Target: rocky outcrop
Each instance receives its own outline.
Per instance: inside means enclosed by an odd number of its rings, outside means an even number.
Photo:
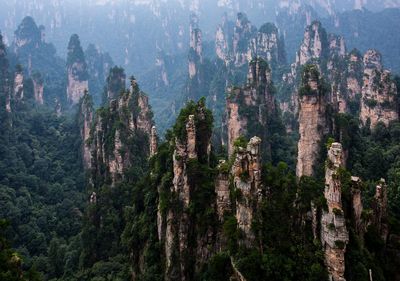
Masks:
[[[106,100],[104,101],[110,101],[114,99],[118,98],[121,92],[125,90],[126,84],[126,76],[123,68],[117,67],[117,66],[110,69],[109,72],[108,76],[106,80],[107,81],[106,88]]]
[[[376,187],[376,191],[375,193],[373,205],[374,219],[374,223],[382,239],[386,243],[388,236],[389,232],[388,217],[388,197],[387,192],[388,192],[386,183],[384,179],[381,179],[379,183]]]
[[[275,70],[278,65],[285,63],[285,56],[283,44],[283,40],[279,35],[278,29],[273,23],[267,23],[262,25],[258,31],[256,37],[251,40],[249,48],[250,52],[250,60],[258,57],[263,59],[268,62],[271,66],[271,68]]]
[[[311,25],[306,28],[303,41],[300,47],[300,49],[297,55],[297,59],[296,63],[300,65],[304,65],[310,62],[310,61],[319,59],[327,54],[328,48],[328,40],[326,31],[322,27],[320,22],[315,21]]]
[[[167,69],[164,57],[165,56],[162,52],[158,52],[157,54],[156,61],[155,66],[156,64],[157,70],[156,87],[158,88],[162,87],[169,86],[170,82],[169,81],[169,77],[167,71]]]
[[[351,199],[352,219],[354,223],[354,228],[358,236],[362,238],[365,231],[365,224],[362,219],[363,206],[362,199],[362,194],[361,190],[362,184],[360,178],[352,176],[351,179]]]
[[[302,76],[302,87],[300,88],[299,101],[299,132],[300,138],[298,144],[298,152],[296,173],[299,178],[303,176],[311,176],[315,173],[314,169],[318,159],[320,143],[325,135],[329,130],[328,121],[326,115],[326,105],[327,107],[326,97],[327,93],[323,86],[323,82],[319,72],[315,65],[308,65],[305,69]]]
[[[333,143],[329,149],[325,173],[325,190],[324,195],[327,201],[327,210],[324,209],[321,220],[321,240],[325,255],[325,260],[331,280],[336,281],[345,281],[344,275],[345,271],[345,258],[346,246],[349,240],[348,232],[346,227],[346,223],[343,210],[341,196],[342,188],[339,176],[339,170],[343,165],[343,156],[342,145],[339,143]]]
[[[266,126],[268,117],[275,113],[275,100],[273,94],[273,85],[271,75],[271,71],[267,63],[261,59],[255,59],[249,65],[249,69],[247,83],[244,87],[240,88],[236,87],[232,88],[228,88],[228,95],[226,103],[226,122],[228,138],[228,151],[230,156],[233,152],[233,147],[235,140],[241,136],[248,137],[256,134],[264,137],[267,132]],[[263,128],[262,132],[256,129],[258,125]]]
[[[247,18],[246,14],[242,13],[238,13],[236,21],[234,28],[232,48],[233,52],[233,61],[235,66],[241,66],[248,63],[249,51],[249,43],[251,39],[254,35],[256,31],[256,29]]]
[[[270,23],[265,24],[258,30],[253,26],[244,13],[238,13],[235,24],[227,19],[227,16],[224,16],[222,24],[218,26],[215,37],[215,50],[217,57],[224,61],[227,66],[231,65],[236,67],[240,67],[248,63],[257,58],[261,58],[270,64],[274,71],[278,65],[285,63],[285,57],[283,40],[280,36],[278,30],[274,24]]]
[[[374,50],[368,50],[364,56],[364,80],[362,90],[361,106],[360,119],[363,125],[369,125],[373,129],[379,122],[383,122],[387,126],[392,121],[396,121],[399,117],[398,110],[397,89],[396,85],[392,79],[389,71],[383,69],[381,60],[382,60],[380,53]]]
[[[80,109],[79,113],[80,125],[82,144],[82,155],[84,167],[88,170],[91,168],[92,164],[91,150],[89,142],[90,136],[90,131],[92,127],[94,114],[93,113],[93,104],[91,96],[86,90],[80,102]]]
[[[14,77],[14,89],[13,98],[18,101],[23,99],[24,97],[24,77],[22,72],[22,68],[21,70],[17,70]]]
[[[167,211],[166,218],[165,235],[162,234],[158,236],[164,237],[164,246],[166,262],[166,280],[190,280],[193,273],[191,270],[195,267],[198,271],[200,266],[210,257],[213,244],[213,230],[207,227],[205,231],[199,231],[199,225],[195,224],[196,219],[190,211],[190,207],[193,202],[195,189],[200,183],[194,179],[193,169],[197,163],[207,163],[208,159],[211,134],[202,130],[209,130],[204,127],[206,119],[204,108],[198,104],[196,114],[188,115],[186,119],[183,135],[175,137],[175,147],[173,155],[173,176],[172,185],[170,190],[171,198],[175,198],[171,204],[176,207],[172,207]],[[196,243],[192,244],[194,238]],[[162,222],[162,218],[157,221]],[[187,259],[192,256],[192,260]]]
[[[7,53],[5,44],[3,42],[3,38],[0,32],[0,88],[1,86],[0,91],[4,96],[5,94],[5,108],[6,112],[10,113],[11,111],[11,98],[9,88],[9,74],[8,70],[9,64],[7,57]]]
[[[34,88],[34,95],[35,101],[39,104],[43,105],[44,103],[44,99],[43,95],[44,91],[44,82],[42,77],[40,73],[35,73],[32,75],[32,79]]]
[[[195,76],[199,77],[199,65],[203,63],[202,46],[202,33],[200,29],[198,27],[198,21],[197,17],[193,15],[191,18],[190,29],[190,33],[189,66],[189,76],[192,80]]]
[[[148,104],[148,98],[139,88],[134,79],[131,80],[131,90],[123,92],[116,100],[112,100],[108,106],[99,110],[95,119],[89,142],[91,145],[93,161],[92,176],[94,186],[100,186],[105,183],[115,186],[121,180],[125,178],[125,171],[131,167],[134,161],[135,157],[149,157],[150,153],[150,145],[151,129],[153,125],[151,111]],[[130,141],[135,138],[143,139],[148,144],[142,147],[140,152],[131,150]]]
[[[157,131],[155,126],[152,126],[150,137],[150,157],[154,156],[157,152],[158,148],[158,142]]]
[[[229,56],[230,56],[229,52],[230,48],[229,47],[227,29],[226,31],[227,25],[226,18],[224,18],[224,20],[222,24],[217,27],[217,29],[215,37],[215,51],[218,58],[222,60],[227,64],[229,63]]]
[[[229,182],[229,171],[225,170],[228,166],[228,162],[227,164],[225,160],[220,160],[220,162],[218,168],[219,172],[216,179],[215,186],[215,191],[217,198],[216,204],[217,208],[217,212],[220,223],[224,220],[224,214],[229,211],[231,210],[231,206]]]
[[[28,47],[37,48],[41,42],[42,40],[41,31],[36,24],[32,17],[26,16],[18,27],[19,28],[15,31],[14,50],[18,55],[20,49]]]
[[[82,49],[78,35],[75,34],[71,36],[68,47],[67,62],[67,73],[68,77],[67,88],[67,98],[69,102],[73,104],[77,104],[82,96],[83,96],[86,89],[87,91],[89,87],[87,67],[84,54]]]
[[[242,242],[246,245],[251,245],[254,241],[255,236],[251,228],[252,223],[256,209],[261,198],[261,190],[262,186],[261,179],[261,158],[260,149],[261,139],[257,137],[253,137],[249,142],[246,148],[240,147],[238,148],[232,170],[234,187],[240,194],[236,200],[236,216],[238,227],[244,234],[244,238]]]

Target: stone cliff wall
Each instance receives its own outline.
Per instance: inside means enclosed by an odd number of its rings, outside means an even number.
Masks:
[[[339,174],[339,170],[343,165],[343,156],[342,145],[339,143],[333,143],[329,149],[328,153],[327,166],[325,172],[325,190],[324,195],[327,201],[328,210],[324,210],[321,219],[321,240],[325,253],[325,262],[327,266],[330,277],[333,281],[345,281],[344,275],[345,271],[345,258],[346,246],[349,240],[349,236],[346,226],[346,221],[344,215],[341,196],[342,190]]]
[[[398,120],[399,116],[398,110],[397,89],[396,85],[392,79],[389,71],[383,69],[381,60],[381,56],[376,50],[369,50],[364,56],[364,80],[362,90],[362,92],[360,119],[363,125],[370,123],[371,128],[374,128],[378,122],[383,122],[386,126],[392,121]]]

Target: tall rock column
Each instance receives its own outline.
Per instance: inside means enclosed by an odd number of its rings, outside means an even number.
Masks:
[[[202,46],[202,33],[200,29],[198,27],[198,20],[197,18],[194,14],[191,18],[190,29],[190,38],[189,61],[189,75],[190,79],[192,79],[197,75],[198,79],[199,78],[198,73],[199,75],[199,65],[203,63]]]
[[[177,195],[177,199],[182,210],[170,209],[167,215],[166,231],[165,240],[166,240],[165,247],[167,280],[172,280],[174,274],[179,274],[179,280],[189,280],[189,275],[188,262],[187,258],[190,256],[188,242],[190,227],[190,220],[188,212],[189,204],[191,200],[191,187],[189,183],[187,167],[189,160],[197,159],[196,144],[196,131],[194,115],[190,115],[186,124],[186,141],[176,138],[175,145],[175,150],[173,156],[173,174],[174,172],[173,184],[171,192]],[[173,260],[174,251],[178,256],[177,260]]]
[[[119,94],[123,91],[125,90],[126,84],[126,76],[123,68],[121,68],[116,66],[112,68],[111,68],[109,72],[109,74],[106,80],[107,80],[106,90],[105,97],[105,101],[109,101],[118,98]]]
[[[44,103],[44,99],[43,95],[44,91],[44,82],[42,77],[40,73],[35,73],[32,75],[32,79],[34,88],[34,96],[35,100],[38,104],[42,104]]]
[[[82,146],[82,151],[84,167],[87,169],[91,169],[91,161],[92,159],[91,154],[91,150],[90,146],[88,142],[90,138],[90,132],[93,122],[93,105],[92,98],[86,90],[81,100],[80,107],[80,112],[79,114],[81,130]]]
[[[24,78],[21,67],[16,71],[14,78],[14,99],[17,100],[22,100],[24,96]]]
[[[374,128],[378,122],[382,122],[387,126],[391,121],[395,121],[399,119],[398,106],[397,89],[396,85],[392,79],[389,71],[383,70],[381,54],[374,50],[368,50],[364,56],[364,81],[362,89],[362,93],[360,117],[361,122],[366,126],[369,121],[371,128]]]
[[[267,124],[267,120],[275,111],[275,99],[273,95],[273,85],[271,75],[271,71],[267,63],[261,59],[254,59],[249,65],[247,84],[241,88],[237,87],[228,89],[228,96],[226,102],[226,121],[228,140],[228,151],[231,156],[233,152],[233,147],[235,140],[241,136],[248,137],[252,135],[259,135],[265,138],[268,131]]]
[[[363,236],[365,229],[365,225],[362,219],[363,206],[362,199],[361,187],[362,182],[361,182],[360,178],[352,176],[351,179],[352,184],[351,188],[352,202],[351,201],[352,207],[352,217],[354,221],[354,227],[357,234],[361,237]]]
[[[319,152],[320,143],[325,135],[328,131],[328,124],[326,114],[326,94],[320,74],[316,65],[307,65],[302,75],[302,85],[299,92],[299,130],[300,138],[298,144],[298,152],[296,173],[299,178],[302,176],[312,176],[314,173],[314,167],[317,163],[319,156]]]
[[[95,186],[101,186],[104,182],[114,187],[116,183],[125,178],[125,171],[131,167],[134,161],[134,158],[147,159],[150,153],[150,147],[151,129],[153,125],[152,116],[147,97],[139,88],[134,79],[132,79],[132,86],[130,91],[122,92],[117,99],[113,100],[96,115],[91,136],[92,153],[94,158],[92,172]],[[130,146],[131,140],[136,136],[146,141],[146,145],[142,147],[142,151],[137,151],[133,152],[134,147]]]
[[[68,46],[67,63],[68,84],[67,85],[67,97],[69,102],[76,105],[84,94],[85,90],[88,90],[88,78],[87,65],[85,61],[85,57],[80,42],[78,35],[75,34],[71,36]]]
[[[243,241],[246,245],[251,245],[254,241],[255,237],[251,227],[255,211],[261,198],[261,190],[262,186],[261,179],[261,162],[260,149],[261,139],[257,137],[253,137],[249,142],[246,148],[238,148],[232,170],[234,186],[240,193],[240,195],[236,202],[236,217],[239,229],[243,231],[245,237]]]
[[[376,187],[376,191],[375,193],[373,205],[374,217],[374,222],[380,234],[382,239],[386,242],[388,237],[389,230],[388,221],[388,204],[387,189],[387,185],[384,179],[381,179],[379,183]]]
[[[9,89],[9,75],[8,71],[9,63],[7,58],[6,47],[4,43],[3,42],[3,38],[0,32],[0,93],[5,96],[5,108],[6,112],[10,113],[11,111],[11,99]]]
[[[336,281],[345,281],[344,275],[345,271],[345,258],[346,246],[349,240],[341,199],[342,188],[339,176],[339,170],[343,163],[343,156],[342,145],[339,143],[333,143],[329,149],[325,173],[325,190],[324,195],[327,201],[327,206],[328,210],[324,210],[321,219],[321,240],[325,253],[325,260],[331,280]]]

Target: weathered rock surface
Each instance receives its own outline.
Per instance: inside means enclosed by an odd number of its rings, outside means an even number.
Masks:
[[[254,241],[254,234],[251,228],[252,223],[257,206],[261,198],[261,160],[260,149],[261,139],[257,137],[253,137],[249,142],[246,148],[239,148],[236,154],[235,160],[232,169],[234,188],[240,192],[241,196],[236,202],[236,217],[239,229],[242,230],[245,236],[243,243],[250,246]]]
[[[199,65],[203,63],[202,46],[202,33],[200,29],[198,27],[198,20],[196,16],[192,16],[191,18],[190,29],[190,33],[189,66],[189,76],[192,80],[195,76],[199,77]]]
[[[67,97],[69,101],[73,104],[77,104],[82,96],[83,96],[85,91],[88,90],[88,77],[87,66],[85,60],[84,54],[82,48],[80,44],[79,37],[75,34],[71,36],[68,47],[67,62],[67,73],[68,77],[67,88]]]
[[[299,99],[299,130],[300,138],[298,144],[298,152],[296,173],[299,178],[302,176],[312,176],[315,171],[315,166],[318,160],[320,143],[324,136],[328,130],[328,123],[326,115],[326,105],[327,107],[326,95],[323,91],[321,78],[316,66],[311,66],[303,72],[302,83],[303,92]]]
[[[22,71],[19,71],[15,73],[14,82],[14,89],[13,98],[18,101],[18,100],[22,100],[24,97],[24,77]]]
[[[82,146],[83,164],[86,169],[90,169],[92,165],[91,149],[89,143],[90,135],[90,131],[92,127],[94,114],[93,113],[93,108],[92,99],[87,90],[81,100],[79,116],[81,129]]]
[[[392,121],[396,121],[399,117],[397,101],[397,89],[396,85],[392,79],[389,71],[383,70],[380,53],[374,50],[368,50],[364,56],[364,81],[362,89],[360,120],[365,125],[370,124],[371,128],[374,128],[378,122],[383,122],[386,126]]]
[[[107,78],[106,91],[106,97],[107,101],[109,101],[118,98],[118,97],[121,92],[121,91],[125,90],[126,84],[126,76],[123,68],[115,67],[114,67],[110,69],[109,74]]]
[[[264,60],[256,59],[249,64],[248,81],[244,87],[240,88],[228,88],[228,97],[226,103],[226,122],[228,138],[228,149],[229,155],[232,155],[234,142],[239,136],[249,137],[249,134],[260,134],[264,137],[268,130],[266,127],[268,116],[275,112],[275,100],[273,94],[273,85],[271,75],[271,71],[268,65]],[[256,127],[255,123],[258,123],[265,129],[261,132],[250,129]]]
[[[359,237],[363,237],[365,230],[365,223],[362,219],[363,205],[362,200],[361,183],[362,185],[360,178],[356,177],[351,177],[352,186],[351,187],[352,203],[351,201],[352,209],[352,218],[354,222],[354,228]]]
[[[374,217],[374,223],[382,239],[386,242],[388,237],[389,232],[388,217],[388,199],[387,194],[388,190],[385,180],[381,179],[379,183],[376,187],[376,191],[375,193],[373,205]]]
[[[32,79],[34,88],[34,95],[35,101],[39,104],[43,105],[44,103],[44,95],[43,97],[44,89],[44,83],[43,79],[39,73],[32,75]]]
[[[131,85],[131,90],[120,94],[119,98],[111,101],[108,107],[105,108],[96,116],[91,134],[90,140],[92,151],[92,156],[95,164],[92,169],[92,173],[93,181],[95,185],[107,182],[114,186],[119,181],[124,178],[124,172],[131,167],[134,156],[131,152],[129,142],[132,137],[137,136],[148,141],[148,146],[143,147],[143,152],[149,156],[150,154],[150,143],[152,123],[152,116],[147,97],[138,87],[136,81],[132,78]]]
[[[327,166],[325,172],[325,190],[324,195],[327,201],[328,210],[324,210],[321,219],[321,240],[325,253],[325,262],[327,266],[329,275],[333,281],[344,281],[345,265],[345,258],[346,246],[349,240],[348,232],[346,227],[346,223],[342,206],[341,192],[342,192],[340,179],[339,176],[339,170],[343,165],[343,156],[342,145],[339,143],[333,143],[328,152]]]

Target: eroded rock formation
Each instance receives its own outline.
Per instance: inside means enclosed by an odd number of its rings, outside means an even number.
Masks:
[[[16,71],[14,78],[14,89],[13,98],[18,101],[18,100],[22,100],[24,97],[24,77],[22,71],[22,69]]]
[[[125,89],[126,85],[126,76],[123,68],[118,67],[114,67],[110,69],[107,79],[106,90],[106,101],[110,101],[114,99],[118,98],[119,94]]]
[[[321,220],[321,240],[325,253],[325,260],[330,278],[334,281],[344,281],[345,265],[345,258],[346,246],[349,240],[348,232],[346,227],[346,223],[343,210],[341,197],[342,189],[339,173],[339,169],[343,166],[343,156],[342,145],[339,143],[333,143],[329,149],[327,162],[325,172],[325,190],[324,195],[327,201],[327,210],[324,209]]]
[[[92,127],[93,121],[93,106],[92,99],[88,92],[86,91],[80,102],[80,110],[79,114],[80,122],[81,134],[82,142],[82,146],[83,164],[86,169],[90,169],[92,165],[91,149],[89,143],[90,135],[90,131]]]
[[[44,83],[43,78],[42,78],[40,73],[35,73],[32,75],[32,79],[34,88],[34,95],[35,101],[39,104],[44,104],[44,99],[43,95],[44,91]]]
[[[204,263],[211,254],[214,243],[212,228],[207,228],[205,232],[200,232],[193,216],[190,212],[190,208],[196,187],[200,184],[193,177],[193,169],[197,163],[207,163],[208,159],[210,139],[211,135],[210,132],[203,132],[200,128],[204,129],[205,115],[200,105],[197,109],[196,114],[187,116],[184,135],[175,138],[175,149],[173,155],[173,177],[171,189],[171,198],[177,198],[171,203],[180,208],[171,208],[166,212],[165,227],[159,225],[159,236],[164,238],[164,244],[166,263],[166,280],[191,280],[193,266],[198,270],[200,265]],[[158,223],[163,221],[159,214]],[[198,129],[195,124],[200,124]],[[192,261],[187,259],[192,256]],[[194,238],[196,243],[192,244]],[[161,232],[165,231],[165,235]]]
[[[256,59],[249,64],[248,81],[244,87],[240,88],[237,87],[228,89],[228,95],[226,103],[226,122],[228,138],[228,151],[230,156],[233,152],[233,147],[235,140],[241,136],[248,137],[255,134],[263,136],[268,133],[266,128],[267,120],[275,111],[275,100],[273,94],[273,85],[271,75],[271,71],[267,63],[261,59]],[[262,132],[257,129],[258,125],[263,128]]]
[[[376,187],[376,191],[375,193],[373,205],[374,217],[374,223],[382,239],[386,242],[388,237],[389,232],[388,217],[388,203],[387,186],[385,180],[381,179],[379,183]]]
[[[75,34],[71,36],[68,47],[67,62],[67,73],[68,77],[67,88],[67,98],[71,104],[77,104],[82,96],[83,96],[86,89],[87,91],[89,87],[88,82],[88,78],[87,66],[85,61],[85,57],[82,49],[78,35]]]
[[[254,234],[252,231],[251,227],[255,212],[258,204],[261,199],[261,158],[260,149],[261,139],[257,137],[253,137],[249,142],[246,148],[239,147],[237,150],[235,160],[232,169],[234,188],[240,192],[240,195],[236,202],[236,217],[239,229],[243,231],[245,237],[242,241],[247,245],[251,245],[254,239]]]
[[[386,126],[392,121],[398,120],[397,89],[396,85],[392,79],[389,71],[383,69],[381,60],[382,60],[380,53],[374,50],[368,50],[364,56],[364,80],[362,90],[361,108],[360,117],[361,122],[365,125],[370,124],[371,128],[374,128],[378,122],[383,122]]]
[[[152,116],[147,97],[139,88],[135,80],[131,79],[131,90],[123,92],[116,100],[112,100],[108,106],[104,108],[96,115],[90,138],[93,159],[92,176],[94,185],[97,186],[103,183],[108,183],[114,186],[118,182],[124,178],[125,171],[130,168],[133,163],[135,157],[143,157],[147,158],[150,154],[150,145],[151,129],[153,125]],[[133,148],[129,144],[133,138],[143,139],[148,144],[141,147],[141,151],[132,151]],[[140,153],[140,156],[135,154]]]
[[[191,18],[190,29],[190,38],[189,61],[189,76],[192,80],[195,76],[199,77],[199,65],[202,64],[203,60],[202,49],[202,33],[200,29],[198,27],[198,21],[197,17],[193,15]]]
[[[320,148],[320,143],[327,132],[329,128],[326,113],[326,105],[327,105],[325,88],[323,87],[323,83],[316,65],[310,65],[304,69],[302,80],[302,86],[300,90],[299,103],[299,130],[300,138],[298,144],[298,152],[296,173],[299,178],[302,176],[310,176],[314,175],[315,169],[319,155]]]

